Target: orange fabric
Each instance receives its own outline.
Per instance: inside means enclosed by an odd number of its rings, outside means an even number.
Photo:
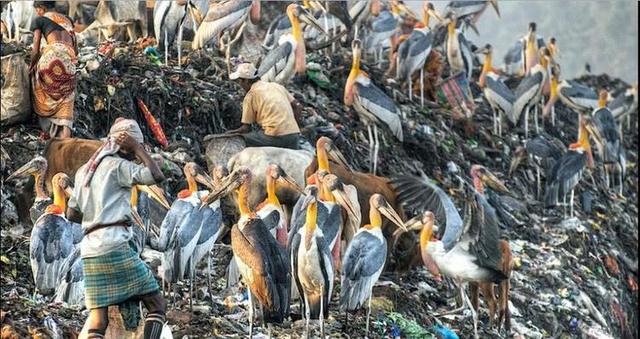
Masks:
[[[60,42],[55,42],[44,47],[40,58],[37,64],[37,70],[34,75],[32,81],[34,111],[41,117],[69,120],[73,120],[74,116],[73,110],[75,98],[76,76],[75,53],[72,47]]]
[[[187,189],[185,189],[181,191],[177,195],[179,199],[185,199],[189,197],[192,193]]]

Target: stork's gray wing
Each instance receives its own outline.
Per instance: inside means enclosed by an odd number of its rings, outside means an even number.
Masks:
[[[371,23],[371,29],[373,33],[387,32],[395,30],[397,23],[397,19],[393,16],[392,12],[384,10],[380,13],[377,18],[374,19]]]
[[[604,147],[602,156],[604,163],[616,163],[619,161],[620,157],[623,152],[621,138],[618,131],[618,127],[611,111],[607,108],[600,108],[594,112],[593,117],[598,132],[604,140]]]
[[[265,321],[281,323],[284,317],[288,315],[291,278],[291,270],[289,258],[284,248],[280,246],[266,228],[261,219],[256,218],[246,222],[241,232],[237,225],[232,228],[232,249],[234,254],[253,271],[253,284],[249,288],[263,306],[265,312],[264,316]]]
[[[182,22],[186,14],[186,6],[179,5],[174,1],[156,1],[154,6],[153,13],[154,31],[156,38],[158,41],[160,50],[164,52],[165,44],[172,45],[176,37],[179,26]],[[167,34],[167,41],[165,41],[165,29]]]
[[[240,23],[246,16],[252,3],[251,0],[228,0],[220,3],[211,3],[209,7],[206,15],[202,23],[198,28],[193,40],[193,48],[196,49],[200,48],[210,40],[225,30],[234,27]]]
[[[544,159],[547,158],[559,159],[564,152],[564,147],[559,140],[554,141],[541,135],[529,140],[525,145],[528,154],[532,155],[536,157]]]
[[[544,77],[541,71],[529,75],[522,79],[516,88],[515,95],[516,99],[513,106],[513,110],[511,114],[507,114],[509,119],[513,124],[517,124],[525,108],[531,101],[534,96],[534,93],[538,92],[541,88]]]
[[[421,177],[411,176],[402,176],[393,179],[392,184],[395,188],[399,200],[405,208],[418,214],[422,214],[423,212],[430,211],[435,215],[437,224],[445,226],[443,230],[439,230],[444,245],[446,250],[451,249],[461,237],[463,229],[463,222],[453,202],[449,196],[426,176]]]
[[[461,31],[458,35],[459,45],[460,43],[461,54],[463,58],[464,63],[467,77],[467,79],[471,79],[472,75],[473,66],[474,54],[472,50],[471,44],[466,38],[464,34]]]
[[[504,98],[511,106],[515,101],[516,97],[512,90],[507,87],[503,82],[498,79],[494,79],[493,77],[486,76],[486,87],[500,96],[498,97]]]
[[[583,171],[586,165],[586,155],[575,151],[569,151],[562,156],[553,166],[547,176],[547,183],[545,187],[545,195],[544,197],[545,207],[551,207],[556,205],[559,198],[563,196],[576,186],[580,179]]]
[[[471,199],[467,200],[467,204],[465,212],[465,233],[462,239],[468,240],[471,253],[476,256],[478,264],[483,267],[491,269],[497,272],[501,272],[502,251],[500,249],[499,244],[500,238],[498,220],[494,210],[481,194],[474,193]]]
[[[220,208],[212,208],[208,207],[203,210],[201,222],[201,231],[199,239],[197,245],[200,245],[210,239],[219,235],[220,228],[222,224],[222,212]]]
[[[55,300],[59,302],[65,302],[71,305],[82,305],[84,301],[84,292],[83,269],[82,260],[80,256],[80,249],[78,246],[74,251],[71,256],[67,258],[61,270],[60,281],[56,289],[55,296]]]
[[[274,47],[277,43],[280,36],[291,29],[291,23],[287,15],[284,13],[279,15],[271,22],[265,35],[265,39],[263,43],[263,47],[270,49]]]
[[[368,232],[364,231],[359,233],[355,236],[347,249],[343,259],[343,263],[342,272],[343,276],[351,280],[358,280],[369,277],[381,269],[385,265],[387,247],[385,243]]]
[[[169,241],[173,235],[177,226],[181,223],[188,213],[195,207],[188,202],[181,200],[174,201],[166,215],[160,226],[160,232],[159,237],[158,246],[157,250],[163,252],[165,251],[168,245]]]
[[[267,228],[270,231],[274,229],[278,226],[280,219],[280,215],[278,211],[274,209],[267,215],[263,218],[261,218],[263,222]]]
[[[261,77],[270,71],[274,69],[275,74],[279,74],[286,66],[289,61],[289,58],[292,57],[292,53],[293,45],[287,42],[276,47],[267,53],[267,54],[261,63],[258,69],[258,77]]]
[[[321,218],[318,212],[318,221],[317,219],[318,227],[322,230],[324,238],[329,242],[332,242],[335,238],[336,240],[342,224],[342,211],[340,205],[334,205],[332,209],[329,211],[325,208],[328,213]]]
[[[364,84],[360,82],[355,83],[357,98],[365,109],[387,125],[391,130],[398,140],[403,141],[403,131],[399,113],[394,101],[390,98],[381,90],[374,85],[370,80],[368,84]]]
[[[560,88],[561,94],[568,97],[580,99],[594,100],[598,100],[598,95],[595,90],[589,87],[574,81],[567,81],[572,86],[564,87]]]
[[[524,46],[522,40],[518,40],[507,52],[504,57],[504,63],[508,65],[508,64],[512,64],[517,63],[522,61],[522,53]]]

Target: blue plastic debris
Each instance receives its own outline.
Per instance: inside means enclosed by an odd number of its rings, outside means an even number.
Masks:
[[[436,334],[437,338],[444,339],[459,339],[458,335],[447,327],[440,325],[435,325],[434,327],[434,331]]]

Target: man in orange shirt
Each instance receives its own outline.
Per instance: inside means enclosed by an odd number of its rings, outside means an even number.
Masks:
[[[243,101],[242,124],[240,128],[226,132],[230,135],[241,135],[248,146],[270,146],[294,149],[299,149],[298,145],[300,134],[298,123],[302,107],[284,87],[276,83],[262,81],[256,76],[257,71],[254,65],[250,63],[239,64],[236,71],[230,74],[230,80],[238,80],[239,85],[247,92]],[[254,123],[260,126],[260,130],[251,132],[250,127]]]

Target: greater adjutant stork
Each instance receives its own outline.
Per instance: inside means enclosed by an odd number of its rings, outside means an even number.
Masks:
[[[54,293],[60,282],[63,268],[78,246],[83,236],[81,225],[67,220],[65,214],[67,205],[66,200],[72,193],[72,187],[69,177],[63,173],[58,173],[52,178],[53,196],[53,204],[49,205],[41,216],[35,221],[30,238],[30,262],[36,289],[40,294],[47,295]]]
[[[500,76],[495,72],[492,66],[492,46],[488,43],[485,47],[477,52],[485,55],[484,62],[479,80],[480,87],[483,88],[484,97],[489,103],[491,107],[493,115],[493,133],[502,136],[502,123],[503,115],[512,111],[515,100],[515,94],[500,80]],[[498,114],[496,117],[496,110]]]
[[[573,205],[574,195],[574,190],[576,186],[582,178],[582,174],[586,166],[593,167],[593,157],[589,140],[590,133],[583,116],[579,116],[579,131],[578,142],[569,145],[568,150],[554,165],[548,174],[545,188],[544,203],[546,208],[550,208],[556,206],[561,197],[563,201],[563,208],[566,216],[566,196],[570,191],[570,213],[573,218],[574,211]]]
[[[346,312],[362,308],[368,302],[368,308],[366,324],[366,335],[369,335],[369,320],[371,309],[372,290],[384,267],[387,255],[387,243],[382,231],[382,214],[399,227],[407,231],[399,215],[380,194],[375,194],[370,197],[370,224],[366,225],[359,229],[346,251],[344,256],[341,280],[340,309]],[[349,323],[347,318],[344,323]]]
[[[270,335],[272,323],[282,323],[284,319],[289,313],[289,303],[291,283],[290,263],[285,248],[280,245],[269,232],[263,221],[249,208],[247,197],[252,176],[250,168],[240,167],[225,178],[218,189],[207,196],[202,202],[207,203],[214,201],[238,188],[238,205],[240,212],[240,218],[237,224],[233,226],[231,233],[231,243],[234,259],[238,265],[243,280],[248,288],[249,302],[249,337],[252,337],[253,329],[253,298],[256,298],[263,309],[263,319],[268,325]]]
[[[436,276],[441,273],[454,279],[459,286],[463,304],[471,310],[474,326],[474,335],[477,339],[477,314],[464,290],[464,285],[469,282],[480,283],[499,283],[507,278],[502,269],[502,252],[500,248],[500,237],[497,219],[494,212],[487,209],[488,204],[482,195],[467,188],[464,223],[462,230],[456,229],[445,229],[445,238],[452,238],[453,236],[446,237],[449,232],[457,236],[456,240],[448,245],[443,241],[431,239],[433,223],[426,224],[421,235],[421,253],[428,269]]]
[[[509,175],[512,175],[523,160],[528,159],[533,160],[536,171],[536,198],[539,199],[542,193],[541,184],[541,173],[543,169],[546,176],[556,162],[561,158],[565,150],[564,144],[557,139],[547,135],[542,134],[526,142],[524,147],[520,146],[515,150],[510,166]]]
[[[422,27],[416,27],[405,41],[401,42],[398,48],[397,58],[398,76],[408,82],[408,89],[409,99],[412,100],[412,76],[420,68],[420,79],[421,105],[424,105],[424,65],[431,51],[434,40],[434,36],[429,27],[429,20],[431,16],[441,19],[431,3],[425,2],[423,6],[423,18]]]
[[[30,219],[33,225],[35,224],[38,218],[43,214],[45,210],[52,202],[52,201],[45,189],[44,183],[45,175],[47,171],[47,160],[41,156],[37,156],[8,176],[6,181],[10,181],[17,177],[22,177],[30,175],[34,177],[34,183],[35,199],[33,204],[29,210]]]
[[[452,75],[459,72],[464,72],[467,79],[472,79],[473,61],[474,56],[470,44],[465,37],[461,29],[457,29],[456,26],[457,20],[455,14],[449,14],[448,18],[447,31],[446,50],[447,60],[451,69],[451,73]]]
[[[623,187],[626,171],[626,157],[621,133],[612,113],[608,108],[604,107],[594,111],[592,116],[587,122],[587,128],[594,137],[600,157],[604,165],[605,181],[607,188],[613,188],[616,183],[613,174],[617,172],[618,176],[619,194],[623,195]]]
[[[177,43],[179,63],[182,52],[182,37],[185,19],[189,14],[192,18],[194,25],[199,24],[200,14],[193,4],[188,0],[180,0],[176,1],[156,1],[153,10],[153,23],[155,36],[158,42],[159,49],[164,51],[165,55],[165,64],[168,59],[168,55],[169,47],[175,42]]]
[[[524,112],[524,119],[525,139],[528,139],[528,124],[530,109],[534,108],[535,112],[534,116],[536,132],[539,132],[538,117],[538,112],[542,95],[542,89],[548,78],[548,63],[551,61],[545,46],[539,50],[540,63],[533,66],[528,74],[521,81],[516,88],[515,95],[516,99],[513,105],[513,109],[511,113],[508,117],[512,124],[517,125]]]
[[[499,18],[500,14],[497,0],[476,0],[470,1],[464,0],[466,1],[453,1],[449,2],[445,8],[444,13],[447,14],[451,13],[455,13],[457,19],[462,19],[468,17],[472,20],[469,21],[474,24],[476,24],[479,18],[486,9],[489,4],[493,7]]]
[[[309,320],[314,319],[319,319],[321,324],[321,337],[325,338],[324,319],[328,317],[329,302],[333,291],[334,269],[331,257],[331,240],[324,236],[324,231],[319,227],[318,210],[319,205],[318,196],[318,187],[309,185],[305,190],[306,195],[300,208],[306,210],[304,225],[293,236],[290,249],[291,255],[291,269],[300,297],[300,308],[306,321],[306,337],[310,337],[309,328]]]
[[[599,95],[596,91],[589,87],[581,84],[575,81],[567,80],[560,81],[557,72],[552,72],[551,77],[551,84],[550,97],[543,111],[543,116],[546,116],[551,110],[552,114],[552,120],[554,115],[552,110],[555,103],[559,98],[563,103],[563,104],[580,114],[591,112],[599,107],[603,105]]]
[[[292,31],[290,34],[283,34],[279,39],[277,47],[269,51],[259,66],[257,75],[264,81],[270,81],[285,84],[296,74],[304,74],[306,67],[306,50],[300,23],[301,21],[316,28],[322,32],[326,33],[310,12],[302,6],[295,4],[290,4],[287,8],[287,15],[291,23]]]
[[[345,85],[344,102],[345,105],[354,107],[360,118],[367,127],[368,131],[371,160],[371,170],[375,175],[377,168],[377,157],[379,146],[377,127],[377,122],[382,121],[389,127],[398,140],[403,141],[403,133],[400,114],[400,111],[391,98],[388,97],[385,93],[375,86],[367,74],[360,69],[361,55],[361,45],[360,41],[356,39],[352,43],[353,58],[351,70]],[[375,139],[372,133],[371,128],[372,124],[374,129]]]
[[[213,189],[213,181],[203,169],[192,161],[184,165],[184,173],[188,184],[188,188],[179,192],[177,198],[173,203],[160,227],[160,235],[158,243],[158,250],[163,252],[162,264],[163,272],[162,276],[164,281],[176,283],[184,277],[185,272],[189,271],[191,279],[191,287],[193,282],[193,264],[190,259],[200,238],[202,228],[203,212],[200,208],[200,197],[207,193],[198,191],[197,182]]]

